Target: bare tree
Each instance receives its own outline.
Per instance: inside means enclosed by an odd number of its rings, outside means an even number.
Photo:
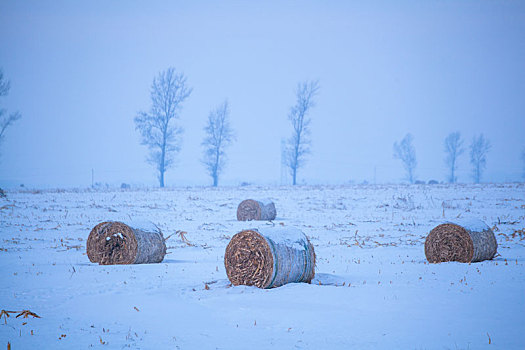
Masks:
[[[141,133],[142,139],[142,144],[148,146],[150,153],[147,160],[157,168],[160,187],[165,187],[164,177],[166,170],[172,166],[174,161],[174,154],[180,150],[180,137],[183,130],[176,122],[180,117],[180,111],[182,107],[182,103],[190,96],[193,88],[187,87],[186,78],[183,73],[176,73],[175,69],[171,67],[166,70],[159,73],[154,79],[150,90],[151,104],[149,112],[140,111],[134,119],[136,125],[136,129]]]
[[[410,183],[415,183],[415,169],[417,164],[416,157],[415,148],[413,145],[413,136],[409,133],[399,142],[401,143],[395,142],[393,146],[394,152],[394,158],[401,160],[404,168],[407,174],[406,176]]]
[[[286,163],[292,176],[293,185],[296,185],[297,170],[304,165],[305,155],[309,153],[311,144],[310,135],[310,124],[311,120],[307,115],[310,109],[315,106],[314,98],[320,89],[318,80],[314,81],[307,81],[299,83],[296,89],[296,101],[295,105],[291,107],[288,117],[292,125],[293,129],[291,138],[287,140],[286,159]]]
[[[7,128],[11,125],[16,121],[21,118],[21,114],[19,112],[15,112],[8,114],[6,109],[0,107],[0,143],[2,142],[6,132]],[[3,72],[0,68],[0,98],[8,95],[10,88],[10,82],[6,79],[4,79]]]
[[[230,125],[229,116],[229,106],[226,100],[222,104],[209,113],[207,123],[204,129],[206,134],[202,144],[205,147],[203,163],[208,171],[213,180],[213,185],[215,188],[218,184],[219,176],[224,166],[225,160],[225,149],[234,139],[234,134]]]
[[[470,161],[472,165],[473,177],[475,183],[479,183],[481,179],[482,174],[486,165],[486,156],[491,147],[489,140],[485,138],[483,134],[478,135],[480,136],[475,136],[472,141],[470,147]]]
[[[525,182],[525,148],[524,148],[521,154],[521,157],[523,169],[523,178]]]
[[[449,170],[448,181],[450,183],[455,183],[457,179],[456,174],[457,165],[457,161],[459,156],[464,153],[463,143],[460,132],[453,132],[448,135],[445,140],[445,151],[446,155],[445,162]]]
[[[6,79],[4,78],[2,69],[0,69],[0,97],[2,96],[6,96],[8,93],[10,89],[10,82]]]

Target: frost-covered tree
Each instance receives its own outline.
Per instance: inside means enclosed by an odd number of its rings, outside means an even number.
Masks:
[[[151,106],[148,112],[141,111],[134,119],[136,128],[140,133],[142,137],[142,144],[147,146],[151,150],[147,161],[155,166],[158,172],[158,176],[160,187],[165,187],[164,177],[166,170],[172,166],[174,161],[174,154],[180,150],[180,144],[182,129],[177,123],[183,103],[191,94],[192,88],[188,87],[184,74],[175,72],[177,71],[171,67],[166,70],[159,73],[154,79],[152,84],[150,93],[151,101]]]
[[[399,143],[395,142],[393,146],[394,154],[394,158],[401,160],[404,168],[406,172],[406,176],[407,180],[411,183],[415,183],[415,169],[417,164],[416,157],[415,147],[413,145],[413,137],[409,132]]]
[[[6,109],[0,107],[0,143],[2,142],[6,132],[7,128],[11,125],[16,121],[21,118],[21,114],[19,112],[15,112],[8,114]],[[3,72],[0,68],[0,98],[8,95],[10,88],[10,82],[4,78]]]
[[[286,164],[290,171],[292,178],[293,185],[296,185],[297,170],[304,165],[305,157],[310,151],[311,142],[310,135],[310,125],[311,119],[308,115],[308,111],[315,106],[314,98],[317,94],[319,90],[319,82],[317,81],[307,81],[299,83],[296,89],[296,101],[295,105],[291,107],[288,118],[293,126],[292,135],[287,141],[286,150]]]
[[[521,157],[523,169],[523,178],[525,183],[525,148],[522,150]]]
[[[464,153],[463,143],[460,132],[453,132],[447,136],[444,143],[446,156],[445,158],[445,162],[449,170],[448,181],[450,183],[455,183],[457,179],[456,174],[457,165],[457,161],[459,156]]]
[[[223,101],[225,102],[209,113],[205,129],[205,137],[202,143],[204,147],[204,156],[203,163],[207,170],[213,181],[213,186],[217,187],[219,176],[223,169],[225,161],[225,148],[233,142],[234,138],[234,134],[229,121],[229,106],[227,101]]]
[[[481,177],[486,165],[486,158],[487,154],[491,147],[489,140],[485,138],[483,134],[478,135],[480,136],[475,136],[472,141],[470,147],[470,160],[472,167],[472,175],[475,183],[480,183]]]
[[[9,93],[10,87],[10,82],[6,79],[4,78],[3,71],[4,70],[0,69],[0,96],[5,96]]]

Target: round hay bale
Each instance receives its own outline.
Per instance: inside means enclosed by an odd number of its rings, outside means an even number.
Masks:
[[[497,242],[493,231],[481,220],[459,220],[455,222],[447,222],[437,226],[431,230],[425,241],[425,254],[427,259],[430,263],[434,263],[454,261],[467,263],[493,259],[497,251]]]
[[[91,262],[102,265],[125,264],[160,263],[163,259],[166,253],[166,247],[165,240],[160,230],[152,224],[141,225],[140,228],[135,228],[120,222],[107,221],[97,224],[91,231],[87,240],[86,248],[88,257]]]
[[[313,246],[301,230],[294,228],[265,228],[244,230],[234,235],[226,248],[224,262],[228,278],[233,285],[251,285],[261,288],[269,288],[278,287],[288,283],[303,282],[310,283],[315,274],[315,254]]]
[[[238,221],[265,220],[270,221],[276,219],[276,209],[274,204],[271,200],[267,199],[257,200],[250,199],[246,199],[239,204],[237,211],[237,217]]]

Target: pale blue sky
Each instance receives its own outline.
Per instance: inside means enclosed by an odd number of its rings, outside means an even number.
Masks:
[[[298,176],[298,183],[340,183],[373,181],[375,166],[377,182],[399,182],[405,177],[400,162],[392,158],[392,144],[409,132],[414,135],[418,164],[416,178],[445,180],[447,172],[444,162],[443,141],[449,132],[460,131],[467,145],[475,134],[484,133],[492,143],[484,181],[519,181],[522,171],[520,156],[525,144],[525,2],[517,1],[296,1],[290,2],[192,1],[184,2],[33,1],[0,1],[0,66],[13,85],[9,96],[0,101],[10,111],[19,110],[24,117],[9,129],[0,150],[0,186],[65,187],[91,185],[91,168],[95,170],[95,181],[119,185],[123,183],[157,185],[155,169],[144,161],[147,151],[141,144],[132,119],[139,110],[149,108],[149,89],[154,75],[170,66],[185,73],[194,91],[183,107],[180,122],[185,130],[177,165],[166,174],[167,186],[211,184],[201,163],[203,128],[209,111],[227,98],[231,108],[231,122],[238,140],[231,146],[227,164],[219,184],[235,185],[243,181],[261,184],[281,183],[280,140],[291,133],[287,113],[294,100],[294,89],[298,81],[319,78],[321,89],[312,113],[312,154]],[[459,161],[459,182],[471,182],[467,153]]]

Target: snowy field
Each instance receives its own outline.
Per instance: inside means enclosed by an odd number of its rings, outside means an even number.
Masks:
[[[517,184],[445,186],[444,185],[257,188],[253,187],[86,191],[45,191],[7,192],[8,199],[0,199],[0,308],[12,311],[30,310],[42,318],[2,317],[0,323],[0,349],[5,349],[9,341],[13,349],[82,349],[86,348],[135,349],[525,349],[525,186]],[[232,287],[226,277],[223,261],[225,248],[233,234],[259,225],[297,226],[310,237],[318,257],[315,280],[310,284],[291,284],[268,291],[244,286]],[[101,220],[153,220],[168,237],[168,254],[163,263],[146,265],[101,266],[90,263],[85,253],[85,243],[91,228]],[[497,257],[492,261],[471,264],[447,263],[430,265],[425,260],[423,244],[429,230],[443,221],[459,217],[478,217],[493,227],[499,244]],[[236,221],[236,206],[244,198],[267,198],[275,201],[278,217],[273,223]],[[185,231],[186,243],[176,231]]]

